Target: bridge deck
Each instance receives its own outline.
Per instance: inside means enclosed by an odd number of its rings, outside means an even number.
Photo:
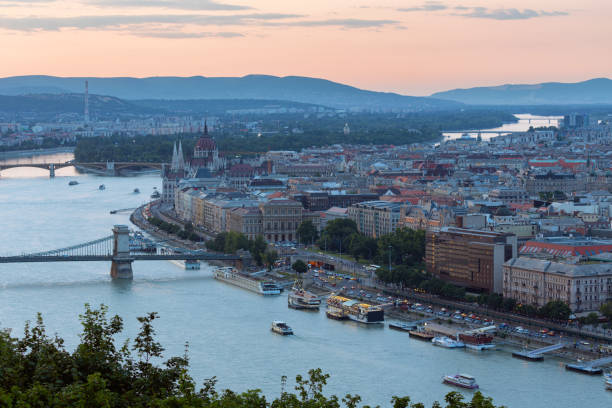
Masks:
[[[0,263],[29,263],[52,262],[97,261],[113,261],[113,255],[68,255],[46,256],[27,256],[22,256],[0,257]],[[235,255],[217,254],[207,253],[205,254],[164,254],[160,255],[156,254],[131,254],[127,260],[198,260],[202,261],[213,260],[220,260],[229,261],[242,260],[239,256]]]
[[[565,347],[565,343],[560,343],[556,344],[540,348],[540,349],[533,350],[526,353],[528,356],[535,357],[539,356],[542,354],[549,352],[555,351]]]

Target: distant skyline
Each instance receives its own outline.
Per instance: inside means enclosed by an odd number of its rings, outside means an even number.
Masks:
[[[612,36],[612,2],[604,0],[583,0],[579,2],[566,0],[422,0],[311,0],[307,2],[262,0],[0,0],[0,42],[3,52],[0,76],[28,75],[87,76],[241,76],[250,74],[293,75],[323,78],[371,90],[396,92],[408,95],[426,95],[447,89],[497,85],[509,83],[576,82],[597,77],[612,77],[612,56],[609,41]]]

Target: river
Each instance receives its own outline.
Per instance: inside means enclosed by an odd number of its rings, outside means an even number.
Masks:
[[[220,387],[243,391],[249,388],[261,388],[268,396],[278,396],[281,386],[281,376],[288,375],[288,387],[292,388],[295,375],[319,367],[332,375],[326,391],[341,396],[350,393],[359,393],[367,404],[387,406],[392,395],[410,395],[413,400],[430,404],[454,389],[441,383],[441,375],[468,372],[476,377],[484,394],[511,408],[571,408],[586,404],[590,407],[610,407],[612,393],[604,391],[603,379],[565,371],[562,361],[546,356],[544,363],[528,362],[511,358],[509,350],[480,353],[438,348],[384,327],[365,327],[349,322],[328,320],[323,312],[313,313],[287,309],[285,296],[266,298],[212,279],[211,267],[203,266],[200,271],[186,271],[167,261],[136,261],[133,282],[113,282],[109,277],[110,263],[100,262],[0,265],[0,327],[12,328],[15,335],[20,335],[26,320],[34,320],[36,312],[42,312],[48,331],[64,337],[69,350],[77,344],[80,328],[78,317],[86,303],[96,306],[103,303],[125,319],[125,336],[133,339],[138,328],[136,317],[151,311],[159,312],[161,318],[156,323],[159,339],[166,348],[165,356],[182,355],[185,342],[189,342],[191,373],[198,382],[216,375]],[[110,215],[110,210],[137,206],[146,201],[154,186],[160,189],[160,178],[152,176],[113,178],[76,174],[73,168],[59,169],[54,180],[42,169],[21,168],[2,171],[0,178],[0,255],[60,248],[110,235],[113,224],[129,224],[128,214]],[[283,337],[270,333],[270,322],[275,319],[284,319],[294,328],[295,336]],[[80,181],[78,186],[67,186],[72,179]],[[132,194],[133,188],[139,188],[142,194]],[[106,190],[98,191],[99,184],[105,184]],[[59,162],[67,157],[53,157]]]
[[[558,122],[564,118],[561,116],[541,116],[529,114],[513,114],[519,121],[511,123],[505,123],[498,127],[494,128],[480,130],[480,132],[465,132],[461,131],[445,132],[442,133],[444,140],[452,140],[460,137],[465,133],[472,137],[477,137],[479,133],[483,140],[487,140],[494,136],[498,136],[500,132],[522,132],[526,131],[532,126],[535,128],[553,126],[558,127]]]

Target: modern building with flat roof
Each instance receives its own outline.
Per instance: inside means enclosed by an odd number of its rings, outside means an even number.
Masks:
[[[426,266],[429,273],[444,281],[476,290],[498,293],[502,293],[503,270],[502,265],[517,254],[517,237],[513,234],[449,227],[444,227],[438,232],[429,230],[426,235]]]
[[[359,232],[367,236],[375,238],[395,232],[400,218],[400,211],[403,204],[394,202],[382,201],[368,201],[352,205],[348,209],[348,214],[349,218],[355,221]]]

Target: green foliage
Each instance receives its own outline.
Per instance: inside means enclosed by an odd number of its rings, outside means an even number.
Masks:
[[[571,313],[569,306],[563,301],[556,300],[549,302],[541,308],[537,313],[542,317],[558,321],[567,321]]]
[[[605,316],[608,320],[612,320],[612,299],[611,301],[607,301],[607,302],[601,305],[600,310],[601,314]]]
[[[306,220],[301,223],[298,228],[296,232],[300,242],[306,244],[316,241],[318,237],[318,232],[312,221]]]
[[[306,273],[308,269],[308,267],[305,262],[299,259],[295,261],[292,266],[292,269],[298,273],[303,274],[301,273]]]
[[[108,317],[108,308],[103,305],[97,310],[86,305],[85,311],[80,317],[83,330],[80,337],[81,341],[73,353],[66,352],[62,338],[47,336],[40,313],[34,326],[27,324],[22,339],[12,338],[7,330],[0,332],[0,406],[8,408],[180,408],[357,408],[361,400],[361,396],[348,394],[341,399],[334,395],[326,396],[324,390],[330,376],[319,369],[311,369],[306,377],[296,375],[294,392],[283,392],[280,397],[269,401],[256,389],[240,393],[229,390],[219,392],[215,389],[216,378],[205,380],[199,391],[188,373],[189,363],[186,352],[183,357],[171,357],[158,367],[152,361],[162,361],[164,348],[155,338],[153,322],[160,317],[154,312],[138,318],[141,328],[133,344],[127,340],[120,348],[115,344],[123,329],[123,320],[118,316]],[[470,402],[464,402],[464,396],[452,391],[444,397],[448,408],[495,408],[491,400],[476,392]],[[394,408],[424,408],[423,404],[411,402],[410,398],[394,396],[391,403]],[[135,351],[139,359],[134,359],[129,350]],[[441,408],[437,402],[432,407]]]
[[[269,249],[267,249],[264,253],[262,259],[263,259],[263,263],[266,265],[269,270],[271,270],[274,264],[278,259],[278,255],[277,251]]]
[[[326,227],[322,232],[318,244],[321,249],[325,249],[333,251],[338,251],[342,248],[343,251],[348,252],[350,241],[352,235],[358,233],[356,223],[350,219],[336,219],[327,223]]]
[[[240,249],[249,251],[253,259],[257,265],[262,266],[265,262],[264,256],[267,250],[268,246],[263,236],[257,236],[254,240],[250,240],[242,233],[232,231],[218,234],[214,239],[206,242],[206,247],[210,250],[229,254],[233,254]]]

